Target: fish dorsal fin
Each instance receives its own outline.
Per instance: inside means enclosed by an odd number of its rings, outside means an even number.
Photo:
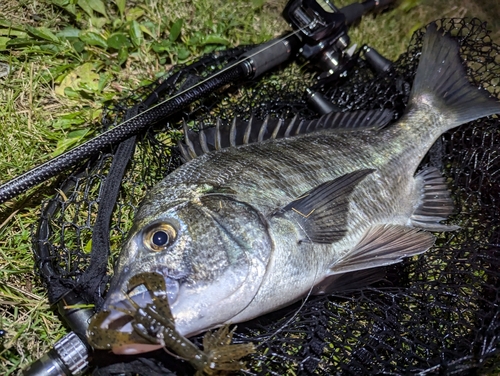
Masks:
[[[411,217],[412,225],[432,231],[450,231],[458,229],[458,226],[440,224],[439,221],[445,220],[452,214],[454,207],[447,185],[439,170],[433,167],[428,167],[420,172],[415,178],[417,188],[420,192],[420,201],[419,205],[415,210]]]
[[[333,274],[350,272],[394,264],[400,262],[404,258],[420,254],[429,249],[435,243],[435,237],[430,233],[409,227],[399,225],[387,224],[373,226],[367,230],[362,238],[354,248],[347,253],[330,267],[330,273]]]
[[[319,243],[332,243],[343,238],[347,231],[347,225],[349,197],[356,185],[375,170],[371,169],[362,169],[346,174],[335,179],[321,184],[304,194],[281,209],[276,213],[292,217],[306,234],[307,238],[303,240]]]
[[[236,117],[228,124],[222,124],[222,119],[217,119],[215,127],[203,129],[196,133],[189,130],[184,123],[184,130],[185,138],[184,143],[179,143],[179,148],[184,161],[188,161],[205,153],[225,148],[261,142],[270,139],[277,139],[306,134],[321,130],[342,131],[351,131],[381,128],[389,123],[393,117],[393,110],[361,110],[352,112],[332,112],[312,120],[300,120],[297,115],[293,119],[286,120],[267,117],[262,121],[252,116],[247,122]]]

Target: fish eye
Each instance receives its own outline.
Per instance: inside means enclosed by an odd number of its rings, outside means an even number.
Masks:
[[[168,243],[169,239],[169,238],[168,234],[165,231],[161,230],[157,230],[152,236],[152,243],[157,246],[161,247]]]
[[[164,250],[170,246],[175,240],[177,234],[175,228],[171,225],[167,223],[160,223],[152,226],[146,231],[143,239],[145,246],[151,250],[157,252]]]

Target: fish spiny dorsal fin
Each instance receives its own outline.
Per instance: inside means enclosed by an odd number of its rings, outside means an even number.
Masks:
[[[189,136],[190,132],[188,128],[187,124],[185,120],[183,120],[183,127],[185,144],[187,147],[185,151],[185,155],[184,158],[188,161],[197,157],[198,156],[195,150],[194,144],[192,142]]]
[[[259,131],[258,136],[257,142],[261,142],[264,140],[264,136],[268,129],[269,118],[269,114],[265,119]]]
[[[189,154],[187,150],[187,146],[186,146],[181,142],[179,140],[178,144],[178,148],[181,154],[181,156],[180,157],[183,163],[189,162],[192,159]]]
[[[309,122],[304,121],[306,120],[301,120],[299,124],[294,133],[295,137],[296,136],[300,134],[304,134],[306,133],[305,130],[307,127],[307,125]],[[300,130],[302,129],[305,124],[306,126],[304,129],[304,131]]]
[[[296,125],[298,121],[298,115],[295,115],[288,125],[285,132],[284,136],[285,138],[290,136],[292,131]]]
[[[237,146],[236,141],[236,133],[237,129],[236,126],[237,122],[236,121],[237,119],[238,118],[234,117],[232,122],[231,123],[230,131],[229,135],[230,135],[229,139],[229,143],[231,147],[235,147]]]
[[[205,132],[201,131],[199,133],[199,142],[204,153],[206,153],[210,152],[207,142]]]
[[[249,142],[251,131],[252,126],[253,124],[254,116],[252,115],[249,120],[245,129],[243,140],[243,144],[248,144]]]
[[[281,129],[282,126],[284,122],[283,119],[280,118],[271,136],[272,139],[276,139],[278,134]]]
[[[316,130],[318,125],[319,121],[318,119],[314,120],[313,120],[309,122],[308,122],[307,126],[304,131],[303,133],[305,134],[310,133]]]
[[[215,150],[219,150],[222,148],[221,143],[221,131],[220,133],[221,120],[219,117],[216,122],[215,137]]]
[[[252,115],[247,122],[236,117],[228,124],[218,117],[214,127],[200,130],[198,135],[188,129],[187,124],[183,124],[185,139],[184,145],[179,145],[183,161],[188,161],[200,155],[230,147],[259,143],[271,139],[278,139],[297,136],[323,130],[345,132],[369,129],[377,129],[386,125],[393,117],[393,112],[389,110],[364,110],[360,111],[327,114],[317,119],[308,120],[300,119],[297,114],[290,120],[277,119],[267,116],[263,121],[259,120]]]

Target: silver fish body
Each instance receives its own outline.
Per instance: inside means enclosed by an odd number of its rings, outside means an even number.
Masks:
[[[341,129],[324,129],[305,134],[226,148],[204,154],[183,165],[154,187],[147,195],[140,207],[115,269],[115,276],[104,307],[111,312],[102,329],[116,327],[117,320],[122,319],[132,300],[139,306],[151,302],[142,288],[127,291],[127,281],[136,274],[147,271],[161,274],[166,281],[167,293],[176,329],[182,335],[188,336],[228,323],[239,323],[290,304],[309,294],[327,293],[359,279],[368,281],[374,268],[399,262],[404,258],[425,252],[435,241],[430,231],[452,230],[457,227],[439,223],[451,214],[453,207],[445,182],[436,169],[428,168],[414,175],[425,154],[442,133],[465,122],[500,112],[500,103],[469,84],[459,58],[457,43],[431,26],[428,30],[406,114],[397,123],[382,129],[359,129],[354,132]],[[133,343],[109,344],[116,353],[133,353],[147,350]],[[131,325],[123,325],[121,331],[131,331]]]

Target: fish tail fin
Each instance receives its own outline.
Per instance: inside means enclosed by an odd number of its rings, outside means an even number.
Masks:
[[[491,97],[487,90],[472,85],[468,78],[459,53],[460,49],[457,41],[437,30],[436,24],[432,23],[428,27],[424,37],[421,57],[410,96],[409,108],[416,107],[422,111],[428,111],[429,105],[433,107],[447,121],[441,121],[443,132],[447,130],[482,117],[500,113],[500,102],[495,98]],[[423,103],[428,106],[421,107]]]

